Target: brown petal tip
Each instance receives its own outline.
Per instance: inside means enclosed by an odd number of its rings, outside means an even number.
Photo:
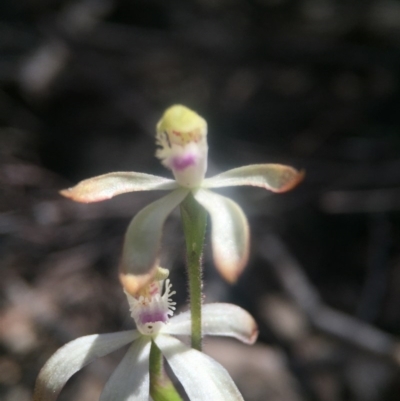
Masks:
[[[250,345],[255,343],[258,337],[259,333],[258,326],[255,324],[250,336],[249,341],[248,339],[248,344],[250,344]]]
[[[120,281],[125,291],[130,295],[134,296],[153,279],[157,269],[153,269],[153,270],[146,274],[140,275],[136,275],[120,272],[119,277]]]
[[[243,272],[246,266],[248,259],[248,254],[240,261],[235,263],[231,262],[222,261],[222,258],[218,255],[214,255],[214,263],[221,276],[230,284],[235,284]]]
[[[63,196],[76,202],[83,203],[91,203],[98,202],[112,198],[103,194],[91,189],[90,187],[81,185],[80,183],[75,186],[70,188],[64,189],[59,191],[59,194]]]
[[[305,170],[303,169],[299,171],[291,168],[288,172],[286,177],[287,178],[282,181],[287,181],[278,189],[274,189],[273,192],[280,193],[286,192],[291,190],[297,186],[300,182],[302,182],[305,176]]]
[[[82,193],[82,191],[76,190],[77,186],[65,189],[59,191],[59,194],[63,196],[76,202],[85,203],[92,203],[90,202],[98,201],[98,199],[94,200],[90,199],[90,197]]]
[[[68,188],[66,189],[60,190],[59,193],[61,195],[68,198],[72,198],[72,188]]]
[[[235,284],[244,271],[247,265],[249,258],[250,243],[249,234],[247,233],[246,245],[244,251],[240,257],[241,258],[228,258],[226,254],[220,254],[214,245],[213,254],[213,258],[215,266],[220,274],[227,282],[231,284]],[[248,232],[248,226],[247,229]]]

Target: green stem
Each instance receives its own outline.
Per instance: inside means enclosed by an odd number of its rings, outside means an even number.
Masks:
[[[194,198],[192,193],[189,194],[182,203],[180,207],[186,244],[188,273],[190,302],[191,313],[192,335],[191,341],[193,348],[201,351],[202,345],[201,315],[202,295],[202,257],[207,219],[207,214],[203,207],[198,204]]]
[[[153,341],[151,345],[150,358],[150,392],[151,396],[154,401],[182,401],[182,399],[169,378],[166,374],[164,369],[163,358],[162,354],[160,350]]]

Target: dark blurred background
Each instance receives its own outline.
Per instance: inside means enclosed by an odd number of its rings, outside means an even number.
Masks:
[[[289,164],[306,170],[306,180],[289,194],[274,195],[255,188],[238,188],[219,191],[236,199],[249,217],[252,236],[251,260],[246,271],[234,288],[224,283],[212,266],[209,245],[205,256],[205,302],[226,301],[237,303],[255,315],[260,326],[260,341],[252,348],[225,340],[207,339],[206,350],[229,369],[247,401],[392,401],[400,399],[400,246],[400,112],[400,0],[190,0],[183,1],[139,0],[2,0],[0,8],[0,399],[6,401],[29,401],[38,370],[58,347],[81,335],[110,332],[133,327],[116,275],[123,234],[132,216],[161,193],[126,194],[104,203],[83,205],[61,198],[57,191],[85,178],[112,171],[127,170],[170,176],[154,156],[154,128],[164,109],[174,103],[187,104],[207,119],[209,126],[209,175],[241,165],[268,162]],[[183,240],[178,212],[174,213],[165,227],[162,261],[170,269],[179,304],[183,309],[187,300]],[[67,385],[59,400],[97,401],[102,386],[122,354],[118,352],[89,366]]]

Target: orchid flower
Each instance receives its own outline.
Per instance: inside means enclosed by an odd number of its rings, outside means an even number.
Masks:
[[[161,351],[191,401],[208,401],[212,400],[229,401],[244,400],[228,373],[221,365],[205,354],[190,348],[173,336],[190,335],[191,327],[190,312],[185,312],[171,318],[175,303],[171,301],[171,296],[176,293],[171,290],[170,280],[166,279],[164,293],[162,293],[163,283],[168,274],[166,269],[158,268],[153,280],[134,296],[127,294],[131,313],[138,329],[116,333],[88,335],[77,339],[63,346],[51,357],[42,369],[37,379],[33,401],[55,401],[63,387],[72,375],[97,358],[108,354],[128,344],[132,343],[124,357],[106,384],[100,396],[100,401],[150,401],[150,383],[149,364],[150,351],[153,341]],[[203,305],[203,334],[233,337],[245,343],[251,344],[255,342],[258,334],[256,323],[249,313],[235,305],[219,303]]]
[[[208,146],[207,141],[207,123],[200,115],[182,105],[175,105],[167,109],[157,125],[156,143],[159,147],[156,154],[164,166],[171,170],[176,180],[135,172],[116,172],[102,175],[82,181],[72,188],[61,191],[61,194],[78,202],[88,203],[106,200],[120,194],[136,191],[163,190],[173,190],[169,194],[145,207],[132,219],[125,236],[121,264],[121,280],[125,288],[134,294],[154,276],[158,261],[157,257],[164,223],[168,216],[185,198],[191,192],[197,202],[207,210],[210,215],[212,225],[211,240],[215,265],[225,279],[231,282],[236,281],[247,262],[249,251],[249,232],[247,220],[240,206],[230,199],[209,190],[211,188],[245,185],[261,187],[277,193],[288,191],[301,181],[304,174],[291,167],[278,164],[262,164],[250,165],[233,169],[210,178],[206,178]]]

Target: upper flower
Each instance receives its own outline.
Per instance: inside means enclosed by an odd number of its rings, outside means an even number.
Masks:
[[[172,171],[178,184],[184,187],[191,188],[200,187],[207,169],[207,160],[208,146],[206,138],[207,134],[207,124],[205,120],[196,113],[185,107],[180,105],[176,105],[166,110],[163,117],[157,125],[156,143],[160,146],[155,155],[161,160],[163,165]]]
[[[162,291],[164,278],[168,275],[167,270],[158,268],[155,279],[141,289],[139,294],[134,297],[127,294],[132,316],[136,323],[138,329],[118,333],[90,335],[76,339],[59,349],[48,361],[42,369],[38,377],[34,393],[34,401],[55,401],[63,387],[72,375],[97,358],[108,354],[127,344],[132,343],[125,356],[106,384],[100,397],[100,401],[150,401],[150,382],[149,365],[150,349],[153,342],[158,346],[174,373],[183,386],[190,400],[195,401],[225,400],[230,401],[243,401],[241,394],[225,369],[210,357],[185,345],[172,335],[190,335],[191,329],[190,311],[171,318],[175,304],[170,298],[173,294],[169,280],[165,280],[165,291]],[[215,303],[203,306],[203,334],[233,337],[251,345],[256,340],[258,332],[255,321],[246,311],[235,305]]]
[[[231,282],[235,281],[242,271],[248,259],[249,247],[249,232],[247,220],[240,206],[230,199],[210,191],[210,188],[245,185],[261,187],[277,193],[290,190],[302,180],[304,174],[289,166],[277,164],[262,164],[250,165],[233,169],[210,178],[204,178],[207,167],[207,125],[205,120],[192,110],[180,105],[175,105],[167,109],[157,126],[157,134],[156,141],[159,148],[156,153],[166,167],[172,170],[176,181],[148,174],[132,172],[115,172],[84,180],[72,188],[61,191],[61,194],[76,201],[88,203],[105,200],[120,194],[135,191],[160,190],[174,190],[170,194],[152,203],[139,212],[131,222],[126,232],[121,263],[121,280],[124,286],[133,295],[153,278],[156,270],[157,258],[163,225],[168,216],[184,199],[191,192],[196,200],[209,212],[212,224],[212,245],[215,264],[224,278]]]

